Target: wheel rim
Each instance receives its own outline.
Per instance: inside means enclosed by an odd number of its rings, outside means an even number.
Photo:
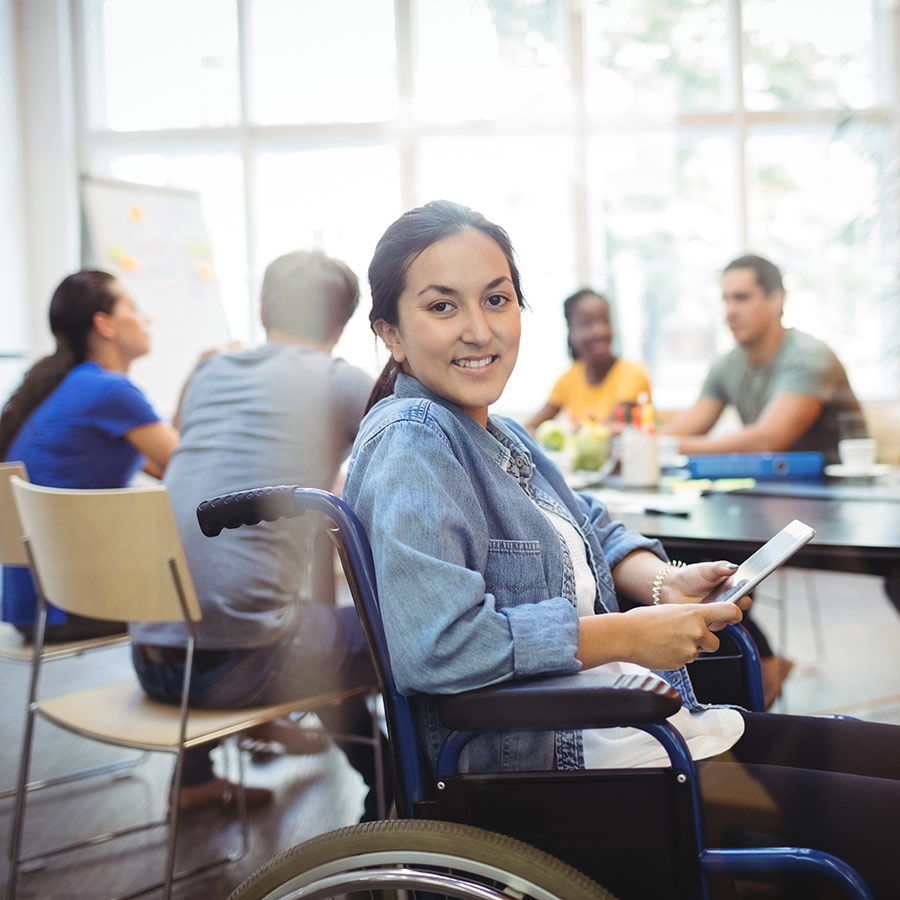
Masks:
[[[268,895],[274,900],[324,900],[341,893],[370,890],[426,890],[459,900],[559,900],[558,896],[528,879],[487,863],[466,858],[425,851],[393,851],[357,854],[350,859],[337,860],[314,867],[296,876],[281,886],[278,893]],[[398,855],[402,856],[403,864],[397,862]]]

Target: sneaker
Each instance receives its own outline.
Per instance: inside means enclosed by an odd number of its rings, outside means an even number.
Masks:
[[[322,753],[330,749],[332,742],[330,735],[322,730],[304,727],[285,720],[275,720],[250,729],[241,737],[240,748],[249,751],[254,762],[264,761],[272,756],[279,755],[313,755]]]
[[[179,810],[181,814],[197,812],[210,809],[226,810],[237,808],[239,787],[223,778],[215,777],[198,785],[182,786],[179,798]],[[275,795],[269,788],[245,787],[247,809],[253,809],[270,803]],[[170,803],[172,798],[172,793],[170,793]]]

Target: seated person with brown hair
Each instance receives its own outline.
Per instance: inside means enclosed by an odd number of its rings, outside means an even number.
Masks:
[[[96,270],[82,270],[65,277],[54,291],[49,310],[49,325],[58,345],[55,352],[34,364],[4,407],[0,421],[0,460],[23,462],[31,482],[50,487],[84,489],[122,488],[140,468],[157,477],[162,476],[179,436],[173,427],[162,421],[139,387],[127,377],[132,362],[150,350],[148,322],[123,284],[111,274]],[[33,636],[37,604],[36,590],[28,567],[3,567],[3,618],[30,640]],[[72,641],[122,632],[123,624],[81,617],[49,605],[45,638],[49,642]]]
[[[357,431],[372,384],[371,377],[331,353],[359,300],[358,278],[346,265],[319,252],[297,251],[276,259],[266,270],[261,295],[261,314],[268,342],[255,349],[211,355],[199,364],[184,391],[180,424],[183,438],[165,477],[201,607],[190,701],[194,706],[232,708],[281,702],[359,685],[375,686],[375,677],[354,608],[315,601],[310,574],[315,525],[313,515],[227,531],[211,541],[200,533],[196,508],[203,499],[260,486],[287,484],[330,490]],[[179,701],[187,632],[183,625],[132,625],[134,665],[146,694],[165,703]],[[182,809],[229,804],[234,794],[228,781],[215,777],[207,748],[186,753],[181,800]],[[345,734],[370,734],[371,721],[363,695],[319,713],[328,730]],[[376,772],[371,748],[347,742],[344,752],[372,788]],[[255,787],[247,796],[254,805],[271,799],[271,792]],[[375,817],[374,791],[366,801],[366,818]]]
[[[861,407],[851,388],[845,370],[832,350],[819,340],[796,329],[783,327],[782,318],[785,294],[781,273],[773,263],[757,255],[735,258],[723,271],[722,290],[727,323],[738,345],[712,364],[697,402],[662,429],[663,433],[679,436],[678,449],[684,454],[821,450],[827,463],[838,462],[839,418],[849,414],[861,418]],[[707,436],[728,404],[735,406],[744,427],[730,434]]]
[[[678,451],[684,454],[797,451],[811,450],[824,452],[826,462],[836,462],[840,416],[863,416],[842,364],[830,348],[816,338],[781,323],[785,293],[780,269],[764,257],[749,255],[735,259],[726,266],[722,276],[722,293],[727,323],[738,345],[712,364],[697,402],[661,430],[665,434],[679,436]],[[754,636],[760,650],[767,706],[775,700],[793,664],[773,653],[764,635],[748,616],[744,622]],[[728,434],[707,435],[729,403],[736,408],[744,427]]]

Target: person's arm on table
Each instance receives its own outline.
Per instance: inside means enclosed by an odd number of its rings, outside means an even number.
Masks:
[[[697,400],[693,406],[677,415],[672,421],[661,428],[659,433],[682,436],[687,435],[704,435],[715,425],[726,405],[714,397],[703,395]]]
[[[813,424],[821,413],[822,403],[815,396],[783,393],[776,396],[766,407],[756,422],[730,434],[718,436],[687,436],[688,432],[669,432],[686,435],[679,440],[679,452],[685,454],[742,452],[746,453],[763,452],[781,452],[789,450],[796,442]]]

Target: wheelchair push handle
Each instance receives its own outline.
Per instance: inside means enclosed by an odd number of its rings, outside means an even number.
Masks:
[[[294,485],[280,485],[230,493],[219,497],[202,501],[197,507],[197,516],[201,531],[208,537],[215,537],[224,529],[231,529],[247,525],[254,525],[260,522],[300,516],[305,511],[294,506]]]

